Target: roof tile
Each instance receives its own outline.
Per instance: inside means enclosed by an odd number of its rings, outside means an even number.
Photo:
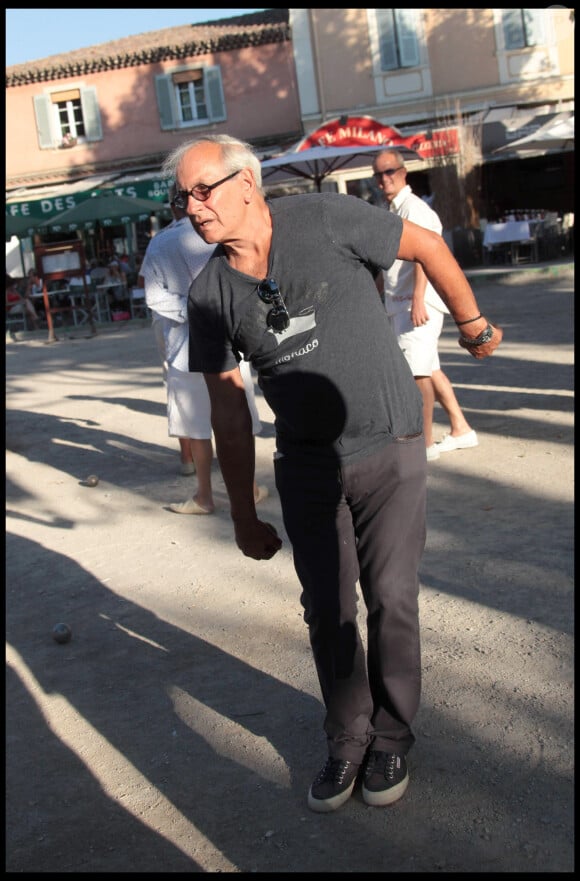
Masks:
[[[186,25],[147,32],[12,66],[6,68],[6,88],[94,72],[204,54],[225,51],[275,42],[283,42],[290,39],[289,9],[269,9],[262,12],[247,14],[194,25]]]

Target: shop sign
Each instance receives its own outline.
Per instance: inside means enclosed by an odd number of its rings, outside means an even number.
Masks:
[[[90,191],[63,196],[10,203],[6,203],[6,215],[12,217],[29,217],[32,221],[48,219],[79,204],[91,195]]]
[[[416,151],[422,159],[459,154],[459,137],[457,128],[448,128],[418,133],[405,137],[394,127],[386,126],[369,116],[360,116],[356,117],[342,117],[329,121],[298,144],[297,152],[317,146],[332,146],[336,147],[359,146],[395,147],[404,146]]]
[[[140,181],[117,187],[94,188],[90,190],[70,194],[18,202],[6,203],[6,215],[12,217],[27,217],[34,221],[50,219],[64,211],[75,207],[96,193],[111,189],[117,194],[133,198],[141,198],[168,202],[167,190],[170,182],[166,179],[160,179]]]
[[[111,188],[116,194],[132,198],[139,198],[159,201],[164,202],[168,202],[168,191],[171,181],[166,178],[164,179],[154,179],[142,181],[138,181],[119,186],[113,185]]]

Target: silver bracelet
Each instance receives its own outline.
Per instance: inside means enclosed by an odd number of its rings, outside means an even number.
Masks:
[[[487,327],[475,338],[469,339],[461,335],[460,338],[460,342],[467,347],[477,347],[486,344],[492,339],[493,333],[493,329],[492,325],[488,323]]]

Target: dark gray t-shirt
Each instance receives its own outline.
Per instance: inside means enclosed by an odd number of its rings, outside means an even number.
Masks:
[[[243,356],[257,371],[259,385],[276,418],[277,449],[282,453],[311,459],[353,462],[375,451],[393,439],[422,431],[422,398],[398,344],[373,280],[380,267],[388,268],[396,257],[402,230],[402,219],[358,198],[336,194],[309,194],[279,198],[269,203],[273,227],[268,273],[277,282],[291,318],[289,329],[278,335],[266,325],[270,305],[262,302],[257,293],[258,280],[230,267],[220,245],[191,286],[188,305],[190,332],[190,371],[212,373],[232,370]]]

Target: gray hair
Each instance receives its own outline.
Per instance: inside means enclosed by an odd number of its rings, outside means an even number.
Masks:
[[[225,174],[233,173],[246,167],[252,170],[258,191],[263,194],[261,164],[251,145],[236,138],[225,134],[211,135],[207,134],[187,141],[176,148],[167,156],[162,165],[162,174],[176,178],[178,168],[186,154],[196,145],[206,143],[217,143],[221,149],[221,154]]]
[[[376,162],[378,158],[382,155],[388,154],[393,155],[401,167],[405,167],[405,160],[402,154],[395,148],[391,148],[382,150],[373,158],[373,167],[375,167]]]

